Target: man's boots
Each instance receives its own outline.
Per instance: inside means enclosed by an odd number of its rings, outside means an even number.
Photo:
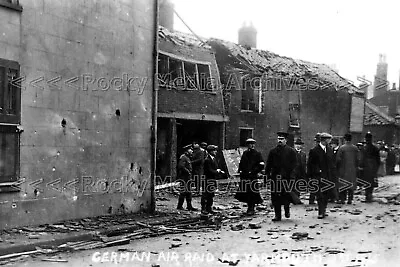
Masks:
[[[255,213],[255,204],[251,203],[248,203],[248,208],[246,213],[248,214],[246,215],[254,215]]]
[[[184,200],[185,199],[183,195],[182,197],[181,194],[178,199],[178,203],[177,208],[179,210],[183,210],[183,206]]]
[[[281,206],[279,205],[274,205],[275,218],[272,219],[272,221],[281,221]]]
[[[285,204],[287,205],[284,205],[285,215],[286,218],[290,218],[290,208],[289,204]]]

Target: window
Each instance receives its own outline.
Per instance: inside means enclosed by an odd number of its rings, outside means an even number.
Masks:
[[[262,87],[261,77],[252,77],[246,76],[242,78],[242,87],[241,94],[242,92],[241,105],[241,110],[245,111],[249,111],[261,113],[263,112],[264,104],[264,96],[263,92]]]
[[[192,61],[187,61],[175,58],[171,56],[165,55],[159,52],[158,71],[158,75],[159,83],[160,87],[193,90],[213,91],[213,86],[210,69],[210,65],[200,63]]]
[[[17,62],[0,59],[0,187],[1,185],[0,191],[12,191],[16,190],[13,183],[17,181],[19,161],[19,133],[20,133],[18,124],[20,123],[20,90],[19,65]]]
[[[199,76],[199,80],[200,90],[212,91],[213,89],[213,85],[212,80],[210,74],[210,67],[209,65],[201,64],[197,64],[198,72]]]
[[[296,128],[300,128],[300,106],[301,105],[297,104],[290,103],[289,106],[289,126],[292,127]]]
[[[246,142],[245,141],[249,138],[253,138],[253,129],[251,128],[242,128],[238,129],[240,130],[240,145],[241,147],[245,147],[246,146]]]
[[[19,134],[16,126],[8,126],[0,125],[0,183],[6,183],[13,182],[17,180],[18,167],[18,163],[19,155],[18,156],[19,148]]]

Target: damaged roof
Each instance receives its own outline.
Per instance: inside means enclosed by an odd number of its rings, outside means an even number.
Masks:
[[[176,45],[186,46],[190,47],[203,48],[208,50],[212,50],[211,46],[207,44],[206,39],[195,35],[181,32],[177,31],[170,31],[166,28],[162,26],[159,26],[159,29],[158,34],[159,38],[173,43]]]
[[[386,114],[382,111],[379,108],[379,107],[369,102],[365,102],[364,123],[364,125],[389,125],[394,123],[395,122],[394,118]]]
[[[354,91],[363,94],[364,92],[344,78],[327,65],[309,62],[279,55],[265,50],[261,50],[253,48],[250,49],[232,42],[212,38],[208,41],[213,47],[218,46],[218,47],[226,50],[231,60],[231,67],[244,70],[245,69],[257,73],[277,74],[290,77],[306,77],[315,79],[323,84],[331,84],[335,86],[335,88],[345,88],[350,91]]]

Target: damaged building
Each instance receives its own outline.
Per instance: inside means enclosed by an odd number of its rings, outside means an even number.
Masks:
[[[155,161],[155,126],[154,78],[155,73],[157,28],[157,8],[155,0],[115,1],[70,1],[0,0],[0,19],[1,23],[0,46],[0,141],[0,229],[29,225],[36,225],[77,218],[151,210],[154,206],[152,175]]]
[[[194,141],[217,145],[221,150],[224,146],[224,135],[225,123],[228,119],[224,112],[224,106],[218,70],[214,52],[206,42],[195,35],[187,34],[173,30],[173,9],[169,1],[165,1],[165,4],[160,6],[160,20],[158,49],[159,53],[158,66],[158,83],[159,87],[158,95],[157,130],[157,175],[164,181],[176,176],[177,161],[182,153],[182,147]]]
[[[270,149],[276,145],[276,132],[282,130],[290,133],[289,145],[293,145],[294,138],[302,138],[305,143],[306,151],[314,145],[313,138],[317,132],[328,132],[335,136],[341,137],[348,132],[352,132],[358,140],[363,132],[364,96],[363,91],[347,81],[326,65],[313,63],[282,56],[263,50],[256,49],[256,38],[257,32],[253,25],[244,25],[239,31],[239,44],[217,39],[211,39],[207,42],[215,50],[225,101],[224,105],[226,112],[230,119],[226,127],[226,133],[225,148],[230,149],[245,146],[245,140],[250,137],[257,139],[257,146],[266,158]]]
[[[364,121],[364,132],[371,132],[374,138],[374,141],[383,141],[387,144],[400,144],[400,122],[399,117],[395,118],[389,115],[380,108],[367,100],[365,108]]]

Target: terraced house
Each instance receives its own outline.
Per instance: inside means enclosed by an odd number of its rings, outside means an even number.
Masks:
[[[244,25],[239,31],[238,44],[218,39],[209,39],[208,44],[214,49],[223,87],[225,110],[230,119],[226,126],[226,133],[225,148],[232,149],[243,146],[246,139],[251,136],[257,140],[257,146],[266,158],[270,149],[276,145],[276,132],[281,130],[290,132],[289,146],[293,144],[293,139],[301,137],[305,143],[306,151],[314,145],[313,138],[317,132],[328,132],[335,136],[341,137],[347,132],[351,132],[355,135],[355,139],[360,139],[363,129],[363,119],[365,98],[363,91],[344,79],[327,65],[308,62],[278,55],[268,51],[256,49],[256,36],[257,32],[252,25]]]

